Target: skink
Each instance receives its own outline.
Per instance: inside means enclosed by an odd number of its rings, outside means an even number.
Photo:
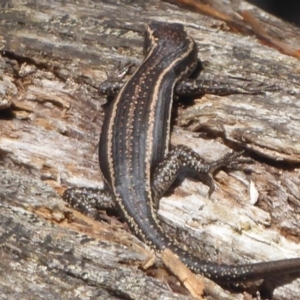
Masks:
[[[106,113],[99,142],[99,158],[100,168],[105,184],[105,189],[103,193],[106,203],[113,199],[115,206],[134,234],[151,247],[159,251],[169,248],[192,270],[218,282],[235,282],[259,279],[271,275],[300,271],[300,258],[233,266],[204,261],[189,253],[188,249],[184,249],[164,233],[157,215],[157,205],[160,198],[170,186],[175,179],[181,167],[186,166],[200,173],[210,174],[216,169],[224,165],[231,165],[237,155],[231,154],[217,161],[210,163],[205,162],[197,153],[182,145],[170,148],[171,112],[175,87],[177,83],[191,75],[197,64],[197,46],[193,39],[187,35],[181,24],[151,23],[147,28],[147,32],[145,40],[145,59],[129,80],[120,90],[110,105]],[[86,213],[93,214],[96,206],[101,207],[101,201],[96,199],[79,197],[84,194],[74,188],[66,190],[64,198],[74,206]]]

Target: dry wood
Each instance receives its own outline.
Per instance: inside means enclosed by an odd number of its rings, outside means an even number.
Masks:
[[[300,256],[300,227],[299,223],[300,183],[300,132],[299,128],[300,112],[300,64],[298,60],[261,44],[254,36],[244,36],[227,31],[226,23],[157,0],[143,1],[33,1],[0,1],[0,138],[0,246],[1,252],[0,299],[158,299],[190,299],[185,290],[176,285],[160,266],[147,271],[137,269],[152,254],[117,221],[111,224],[96,222],[69,209],[59,196],[68,186],[101,186],[102,182],[98,168],[96,149],[103,116],[102,104],[107,100],[97,94],[97,86],[117,64],[129,62],[138,64],[142,61],[143,31],[144,25],[152,20],[184,23],[199,45],[199,55],[205,66],[203,73],[208,77],[237,77],[231,81],[242,86],[247,78],[252,86],[259,82],[275,86],[279,90],[259,95],[204,96],[187,107],[179,107],[172,138],[174,144],[187,144],[209,160],[214,160],[231,150],[248,149],[248,154],[255,162],[245,166],[253,172],[236,171],[228,173],[221,171],[216,176],[216,190],[211,199],[207,198],[208,186],[185,178],[172,192],[162,199],[159,214],[166,223],[166,230],[172,231],[204,258],[223,263],[244,263]],[[263,299],[296,299],[300,293],[300,279],[289,275],[271,278],[262,285],[257,285]],[[297,29],[241,1],[231,16],[240,19],[239,10],[250,9],[258,19],[268,25],[268,30],[284,41],[283,32],[287,32],[291,46],[299,48],[300,42]],[[205,291],[208,299],[245,299],[245,292],[232,293],[205,279]]]

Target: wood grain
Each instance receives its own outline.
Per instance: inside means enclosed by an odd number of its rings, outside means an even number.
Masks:
[[[98,86],[117,65],[129,62],[139,64],[143,57],[143,27],[152,20],[183,23],[199,47],[199,55],[204,65],[203,76],[210,78],[220,77],[239,85],[245,84],[275,86],[278,90],[259,95],[234,95],[221,97],[208,94],[187,104],[179,104],[174,122],[172,143],[188,145],[209,160],[215,160],[231,150],[245,149],[254,163],[245,165],[249,172],[239,171],[216,173],[216,190],[211,199],[207,198],[208,187],[200,182],[184,178],[162,199],[159,214],[165,223],[165,229],[174,233],[183,243],[187,243],[202,257],[214,261],[233,264],[286,258],[300,256],[300,227],[299,223],[300,185],[300,135],[299,124],[300,64],[298,59],[280,53],[271,47],[262,45],[256,37],[233,33],[223,21],[185,10],[159,0],[141,1],[32,1],[0,1],[0,204],[1,244],[0,299],[26,298],[35,299],[171,299],[190,299],[188,292],[169,276],[160,264],[145,272],[138,268],[151,253],[119,221],[109,217],[110,224],[94,221],[71,210],[60,198],[65,188],[72,186],[101,186],[102,182],[98,167],[96,150],[104,112],[102,106],[107,100],[96,92]],[[300,279],[288,275],[269,279],[262,284],[232,292],[206,280],[205,289],[207,299],[251,299],[257,290],[261,292],[262,299],[296,299],[300,292]],[[246,9],[267,25],[268,32],[299,49],[300,40],[297,29],[241,1],[230,16],[242,18],[240,13]],[[285,29],[290,39],[281,36]]]

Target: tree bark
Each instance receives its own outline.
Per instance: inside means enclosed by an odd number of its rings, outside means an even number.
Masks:
[[[299,223],[300,185],[300,135],[299,124],[300,64],[298,59],[278,52],[288,48],[299,49],[300,39],[298,29],[273,17],[242,1],[236,6],[223,7],[224,1],[211,1],[210,10],[222,9],[222,18],[218,19],[181,9],[174,5],[157,0],[143,1],[45,1],[0,1],[0,184],[0,246],[1,252],[0,299],[150,299],[191,299],[189,293],[159,264],[146,271],[138,268],[152,253],[118,221],[107,216],[109,223],[95,221],[71,209],[61,198],[64,189],[71,186],[102,186],[96,152],[104,112],[102,106],[107,100],[96,91],[99,85],[115,67],[129,62],[139,65],[142,59],[144,25],[154,20],[183,23],[199,46],[199,57],[203,63],[202,76],[222,79],[235,85],[273,87],[271,91],[256,95],[203,96],[192,103],[178,105],[172,133],[172,144],[187,144],[208,160],[216,160],[231,150],[246,150],[246,157],[253,159],[253,164],[245,164],[246,172],[239,170],[227,172],[221,171],[216,174],[216,190],[208,200],[208,188],[205,184],[182,177],[169,194],[161,200],[159,214],[166,230],[172,232],[184,243],[188,243],[202,258],[222,263],[238,264],[296,257],[300,257],[300,227]],[[273,277],[250,287],[239,287],[238,292],[223,288],[205,279],[206,299],[250,299],[259,290],[262,299],[296,299],[300,293],[300,281],[295,274],[277,277]],[[254,29],[246,22],[245,13],[251,13],[264,28]],[[274,37],[266,45],[266,31]],[[277,47],[279,37],[282,48]]]

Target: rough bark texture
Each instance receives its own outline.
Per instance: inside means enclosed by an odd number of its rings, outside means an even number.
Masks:
[[[71,186],[101,186],[96,150],[103,114],[104,97],[98,96],[97,87],[106,77],[107,73],[120,63],[132,62],[139,64],[142,58],[143,26],[153,20],[185,23],[189,33],[199,45],[199,55],[205,66],[203,73],[207,76],[237,77],[232,82],[243,85],[245,78],[279,89],[260,95],[234,95],[223,97],[206,95],[185,107],[179,107],[172,138],[173,144],[187,144],[209,160],[214,160],[231,150],[248,149],[247,155],[254,159],[254,163],[246,166],[251,172],[219,172],[216,176],[216,189],[211,199],[207,199],[208,186],[185,178],[161,202],[159,214],[166,223],[166,229],[179,228],[176,233],[183,242],[188,243],[204,258],[225,263],[244,263],[300,256],[300,226],[299,221],[300,187],[300,100],[300,64],[298,60],[261,44],[254,36],[240,35],[229,30],[223,21],[184,10],[170,4],[156,0],[144,1],[25,1],[0,1],[0,156],[0,299],[191,299],[187,291],[179,286],[159,265],[146,272],[137,268],[151,253],[118,222],[108,224],[94,221],[68,208],[60,197],[65,188]],[[207,299],[251,299],[257,289],[263,299],[297,299],[300,293],[300,281],[295,274],[270,279],[244,292],[230,292],[205,279],[206,295]],[[244,32],[254,32],[240,16],[248,9],[263,25],[264,29],[291,47],[296,49],[300,46],[299,30],[242,2],[237,6],[228,6],[221,12],[235,20],[229,26]],[[212,1],[212,9],[224,8],[224,1]]]

